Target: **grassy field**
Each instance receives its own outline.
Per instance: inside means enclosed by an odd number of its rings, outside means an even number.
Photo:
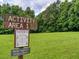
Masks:
[[[24,56],[24,59],[79,59],[79,32],[59,32],[61,33],[57,32],[59,33],[45,33],[31,34],[30,37],[30,44],[31,50],[30,54]],[[12,48],[13,50],[13,42],[14,36],[12,35],[0,35],[0,59],[19,59],[16,57],[12,57],[10,54]]]

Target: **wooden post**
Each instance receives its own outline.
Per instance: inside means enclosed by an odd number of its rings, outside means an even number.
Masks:
[[[21,56],[18,56],[18,59],[23,59],[23,55],[19,55]],[[18,48],[20,49],[24,48],[22,47]]]
[[[18,59],[23,59],[23,55],[19,56],[18,55]]]

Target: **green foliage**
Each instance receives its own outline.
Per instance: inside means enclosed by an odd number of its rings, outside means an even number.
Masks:
[[[52,4],[44,11],[37,16],[36,19],[38,23],[38,29],[35,31],[29,31],[32,32],[55,32],[70,31],[79,31],[79,0],[73,0],[70,2],[67,1],[69,0],[65,0],[65,2],[61,2],[58,0],[58,1]],[[8,4],[2,4],[4,5],[0,6],[0,11],[1,9],[0,14],[0,15],[11,14],[15,15],[20,16],[28,17],[35,18],[34,10],[32,10],[28,7],[24,10],[22,10],[22,8],[18,6],[15,5],[11,6]],[[3,29],[2,26],[3,28],[3,24],[1,20],[0,23],[0,28]]]
[[[51,32],[55,31],[56,23],[57,18],[58,20],[58,16],[60,11],[58,5],[55,4],[57,3],[54,3],[50,5],[46,10],[47,11],[45,11],[39,15],[38,15],[36,19],[38,20],[38,24],[39,26],[38,31],[41,32],[48,32],[46,31]]]
[[[44,12],[37,16],[37,20],[39,21],[39,26],[38,30],[39,32],[43,32],[49,31],[47,32],[60,31],[79,31],[79,0],[73,0],[70,2],[67,1],[69,0],[65,0],[65,2],[57,3],[59,2],[51,4]],[[43,30],[44,28],[44,31]]]

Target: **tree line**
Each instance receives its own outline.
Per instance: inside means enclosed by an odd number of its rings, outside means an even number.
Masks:
[[[52,3],[54,4],[50,4],[50,6],[44,11],[37,16],[35,18],[35,14],[33,9],[32,11],[29,6],[28,8],[27,6],[26,10],[22,10],[22,8],[18,6],[15,5],[11,6],[8,4],[4,4],[1,6],[0,7],[0,15],[11,14],[19,16],[22,16],[34,18],[37,20],[38,24],[38,29],[35,31],[30,31],[33,32],[60,32],[75,31],[79,31],[79,0],[73,0],[70,2],[67,1],[69,0],[65,0],[65,2],[61,2],[59,1]],[[4,33],[2,34],[6,33],[10,34],[8,33],[13,33],[13,30],[11,29],[4,29],[3,26],[3,21],[4,20],[0,20],[0,32],[1,34]],[[0,18],[1,19],[1,16]]]
[[[65,0],[65,2],[59,2],[61,3],[56,2],[52,4],[43,12],[36,17],[38,21],[38,26],[39,24],[38,29],[37,31],[40,32],[61,32],[74,31],[79,31],[79,0],[73,0],[70,2],[67,1],[69,0]]]

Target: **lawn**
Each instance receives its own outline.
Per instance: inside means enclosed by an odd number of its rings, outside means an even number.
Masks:
[[[31,49],[30,54],[24,55],[24,59],[79,59],[79,32],[58,32],[56,33],[43,33],[31,34],[30,37],[30,47]],[[12,35],[0,35],[0,59],[18,59],[16,55],[16,57],[11,56],[11,54],[10,54],[12,49],[15,47],[13,45],[14,41],[13,43],[14,36]]]

